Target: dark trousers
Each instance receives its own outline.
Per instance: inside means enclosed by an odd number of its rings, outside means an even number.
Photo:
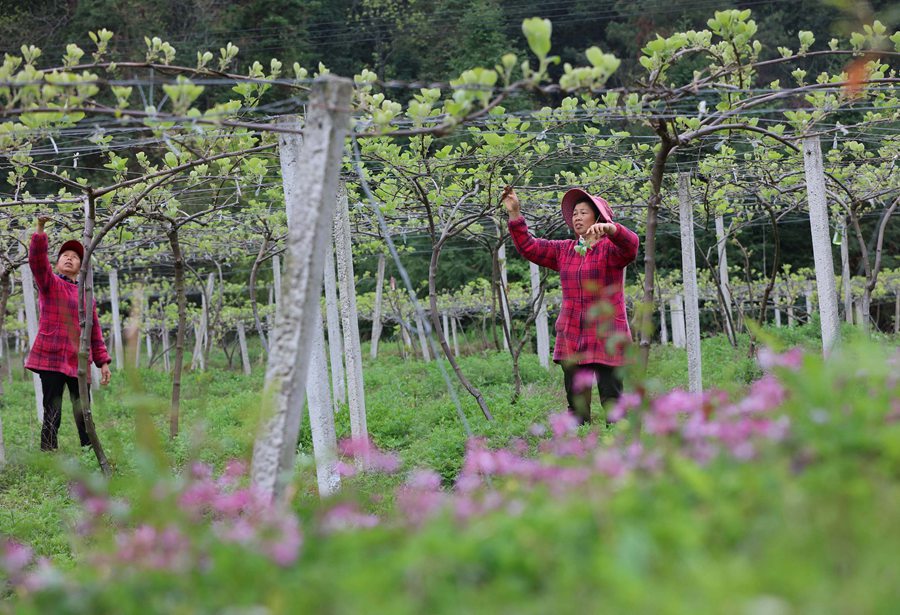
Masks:
[[[592,381],[595,376],[601,404],[605,406],[619,398],[623,390],[623,381],[616,371],[616,367],[598,363],[581,365],[561,363],[564,373],[564,382],[569,410],[576,418],[580,424],[591,423],[591,398]]]
[[[48,371],[40,371],[39,375],[42,383],[43,399],[43,422],[41,432],[41,450],[56,450],[58,446],[58,433],[61,421],[62,400],[64,389],[68,388],[81,446],[89,446],[91,443],[85,427],[81,406],[77,379],[58,372]]]

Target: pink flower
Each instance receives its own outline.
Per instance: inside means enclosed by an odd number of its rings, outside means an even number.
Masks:
[[[353,458],[361,462],[361,468],[372,472],[393,473],[399,470],[401,463],[399,458],[396,454],[382,451],[367,437],[361,438],[348,438],[339,442],[339,449],[342,455]]]
[[[191,465],[190,473],[191,478],[198,480],[205,480],[212,477],[212,468],[207,464],[200,462],[196,462]]]
[[[245,475],[247,470],[247,466],[243,461],[235,459],[227,461],[224,473],[224,475],[235,479],[239,478]]]
[[[577,420],[571,413],[567,412],[551,414],[548,419],[552,433],[554,438],[558,438],[575,432],[577,427]]]
[[[774,376],[767,374],[752,384],[748,393],[737,405],[736,410],[743,414],[750,414],[761,413],[773,410],[782,404],[788,396],[786,390]]]
[[[356,528],[369,528],[377,526],[381,520],[375,515],[362,513],[357,507],[356,503],[341,503],[331,508],[325,515],[321,524],[322,529],[327,532],[333,532]]]
[[[427,491],[439,491],[441,484],[441,479],[440,475],[432,470],[424,469],[419,469],[412,472],[406,483],[409,488]]]
[[[423,522],[441,508],[447,496],[440,489],[441,481],[440,477],[436,472],[429,470],[417,470],[410,475],[405,485],[401,486],[396,492],[396,502],[399,509],[410,523],[417,525]]]
[[[791,349],[786,352],[779,354],[767,347],[764,347],[759,350],[757,358],[760,365],[765,371],[770,372],[777,368],[784,368],[793,371],[799,370],[802,365],[803,358],[805,354],[802,348],[796,347]]]
[[[10,576],[14,576],[24,570],[33,561],[34,555],[31,548],[16,541],[11,539],[3,538],[0,542],[0,568]]]
[[[547,433],[547,429],[544,425],[535,423],[529,427],[529,432],[532,436],[539,437],[543,437]]]
[[[608,418],[611,422],[617,422],[625,418],[628,412],[641,406],[642,400],[641,396],[636,393],[624,393],[617,401],[615,405],[609,413]]]
[[[573,378],[572,384],[574,391],[579,392],[592,388],[594,381],[594,372],[589,369],[578,369]]]
[[[264,543],[263,552],[275,563],[280,566],[285,567],[294,563],[298,557],[302,542],[302,535],[297,517],[292,514],[283,514],[277,528],[276,536]]]

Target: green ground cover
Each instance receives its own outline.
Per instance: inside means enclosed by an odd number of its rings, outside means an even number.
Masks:
[[[0,474],[0,532],[29,545],[79,582],[62,590],[9,595],[0,608],[18,612],[392,612],[548,613],[589,612],[888,613],[900,600],[900,576],[894,563],[900,532],[892,521],[900,512],[900,408],[895,341],[847,343],[847,354],[826,365],[817,358],[815,327],[765,331],[773,339],[811,349],[800,371],[782,374],[788,398],[779,411],[790,419],[790,435],[743,460],[721,457],[697,464],[675,440],[643,433],[639,440],[647,451],[658,451],[657,466],[612,480],[596,476],[573,491],[549,484],[530,485],[515,476],[496,475],[490,489],[504,504],[461,519],[449,509],[419,524],[399,520],[396,500],[409,470],[422,466],[435,471],[449,494],[465,460],[466,440],[436,366],[399,358],[388,349],[365,369],[369,430],[379,447],[399,454],[402,470],[393,474],[365,473],[345,480],[342,493],[323,508],[316,496],[308,428],[302,429],[293,507],[304,530],[298,562],[284,567],[231,546],[211,548],[207,570],[111,570],[96,562],[96,553],[110,552],[110,543],[99,534],[80,540],[70,531],[80,509],[70,494],[69,481],[97,475],[91,453],[78,450],[71,420],[64,423],[57,455],[36,454],[37,431],[29,381],[17,380],[7,390],[2,411],[9,464]],[[249,458],[262,383],[261,366],[249,378],[220,368],[186,375],[181,434],[174,442],[148,434],[166,432],[166,376],[143,369],[129,381],[121,378],[97,396],[94,413],[116,471],[108,492],[134,506],[129,519],[148,523],[168,518],[147,498],[160,474],[179,474],[198,459],[221,471],[230,458]],[[525,392],[513,405],[509,358],[497,352],[472,352],[461,364],[485,394],[496,421],[484,422],[475,404],[462,397],[469,423],[493,450],[525,443],[537,457],[552,455],[529,429],[563,408],[559,369],[544,371],[532,355],[522,361]],[[763,373],[743,347],[734,349],[721,337],[703,340],[704,382],[739,400]],[[684,351],[656,347],[645,388],[660,392],[687,384]],[[324,532],[328,515],[343,505],[380,519],[377,527]],[[627,436],[628,423],[611,428],[581,428],[573,439],[599,437],[599,450]],[[337,415],[339,436],[349,434],[347,412]]]

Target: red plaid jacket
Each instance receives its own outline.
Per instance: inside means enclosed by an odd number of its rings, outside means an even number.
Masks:
[[[581,364],[598,363],[616,366],[625,364],[624,350],[632,340],[625,307],[623,283],[624,268],[636,258],[640,238],[633,232],[616,222],[616,234],[603,238],[582,256],[575,251],[576,240],[545,240],[532,237],[523,216],[509,222],[508,227],[517,250],[527,260],[559,272],[562,294],[562,306],[555,326],[556,338],[553,361],[573,361]]]
[[[80,333],[78,314],[78,285],[61,276],[53,274],[48,257],[48,236],[43,233],[35,233],[31,239],[29,251],[29,264],[39,292],[40,313],[38,334],[24,366],[33,371],[50,371],[59,372],[71,377],[77,377],[78,362],[77,357]],[[104,342],[94,301],[90,358],[98,367],[111,362]]]

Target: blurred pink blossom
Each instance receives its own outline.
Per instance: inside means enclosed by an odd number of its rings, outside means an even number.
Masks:
[[[763,370],[770,372],[777,368],[785,368],[796,372],[802,365],[803,358],[805,354],[802,348],[796,347],[780,354],[768,347],[764,347],[759,350],[757,357],[759,363]]]
[[[641,406],[642,401],[642,397],[637,393],[630,392],[622,394],[608,414],[608,420],[612,422],[617,422],[625,418],[628,412]]]

